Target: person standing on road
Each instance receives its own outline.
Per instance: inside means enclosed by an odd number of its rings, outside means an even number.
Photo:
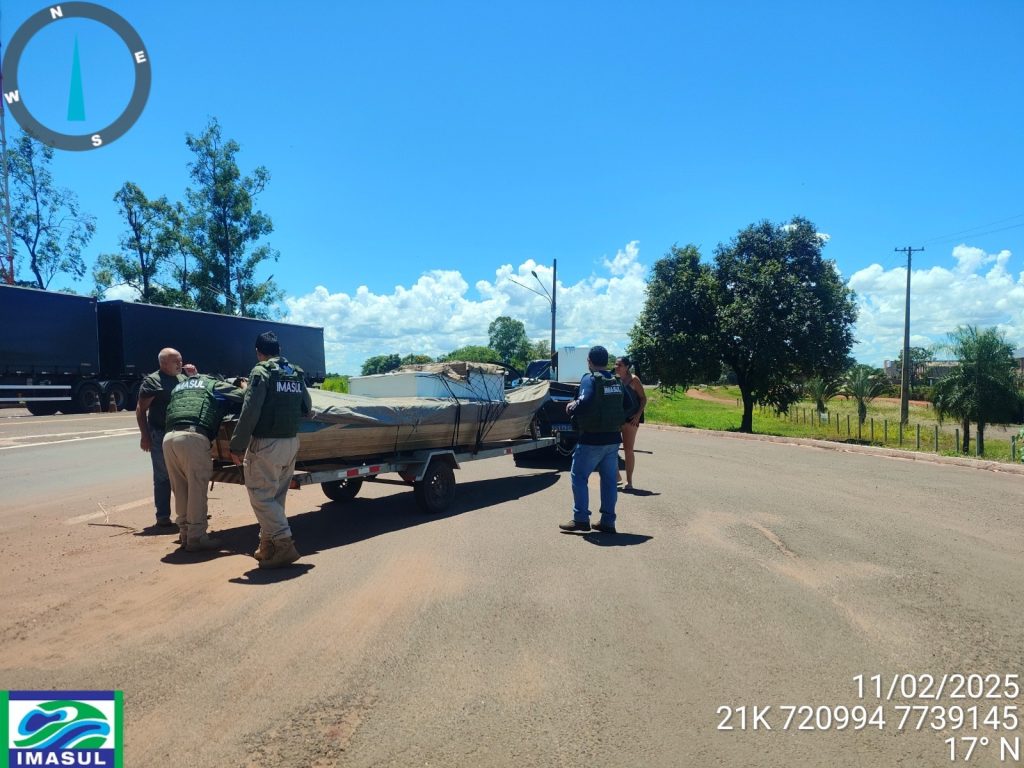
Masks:
[[[627,403],[622,383],[607,370],[608,352],[603,346],[595,346],[590,349],[587,360],[589,373],[582,378],[577,398],[566,405],[567,413],[575,419],[579,433],[578,442],[574,450],[570,474],[574,503],[572,520],[559,526],[564,531],[591,531],[588,482],[590,474],[596,469],[600,476],[600,522],[593,525],[594,530],[615,534],[617,492],[618,448],[621,441],[620,429],[623,422]]]
[[[207,535],[207,494],[212,473],[211,444],[216,438],[224,414],[233,407],[237,411],[244,399],[244,390],[209,376],[195,374],[178,383],[172,391],[166,410],[166,432],[163,441],[163,452],[175,502],[176,523],[179,528],[179,542],[188,552],[220,549],[221,542]]]
[[[163,440],[165,432],[165,416],[172,389],[185,378],[182,371],[189,375],[196,373],[192,364],[183,365],[181,353],[172,348],[163,348],[158,355],[158,369],[144,378],[140,387],[136,410],[136,419],[141,434],[140,449],[150,454],[153,476],[153,489],[157,527],[175,527],[171,517],[171,507],[170,503],[171,485],[168,476],[163,453]]]
[[[627,391],[627,395],[631,394],[638,406],[634,413],[630,414],[621,427],[626,476],[626,483],[622,490],[626,492],[634,491],[633,478],[635,462],[634,447],[639,425],[644,422],[644,410],[647,402],[647,398],[643,385],[639,378],[631,373],[632,362],[628,356],[617,357],[614,371]]]
[[[286,495],[293,475],[300,440],[296,437],[301,417],[312,411],[311,399],[304,380],[304,372],[281,355],[280,345],[275,332],[269,331],[258,335],[256,342],[256,356],[259,361],[250,374],[242,409],[230,443],[231,461],[244,467],[245,483],[253,510],[260,526],[260,544],[254,555],[261,568],[278,568],[294,562],[300,557],[294,543],[285,510]]]

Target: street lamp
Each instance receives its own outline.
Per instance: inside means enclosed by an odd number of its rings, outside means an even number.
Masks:
[[[551,368],[551,380],[557,380],[556,345],[556,316],[557,304],[556,299],[557,293],[556,289],[557,283],[557,259],[553,259],[553,267],[552,288],[549,293],[534,269],[531,273],[537,281],[543,291],[543,293],[512,278],[508,278],[513,282],[530,291],[548,299],[551,310],[551,331],[550,350],[552,363]]]

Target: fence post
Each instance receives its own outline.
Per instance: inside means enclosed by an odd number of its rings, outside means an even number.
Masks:
[[[937,424],[934,427],[934,451],[939,454],[939,428]]]
[[[960,435],[959,428],[955,428],[955,442],[954,449],[955,453],[960,454]]]
[[[903,433],[904,431],[902,422],[901,421],[898,428],[899,432],[899,437],[898,445],[901,449],[903,445]]]
[[[977,432],[976,430],[975,445],[975,453],[976,457],[980,457],[982,455],[981,451],[980,442],[978,439]]]
[[[916,426],[916,450],[920,452],[921,446],[921,425],[918,423]]]
[[[859,416],[858,418],[858,441],[862,441],[862,421],[861,423]]]
[[[1011,461],[1016,463],[1017,459],[1016,450],[1017,440],[1016,436],[1011,436],[1011,442],[1010,440],[1011,450]]]
[[[836,417],[836,426],[837,434],[838,436],[841,432],[840,421],[840,416],[837,412]]]
[[[850,414],[847,414],[847,431],[849,437],[851,434],[851,423]]]
[[[871,418],[870,429],[871,443],[873,444],[875,440],[874,431],[874,421],[872,416]]]

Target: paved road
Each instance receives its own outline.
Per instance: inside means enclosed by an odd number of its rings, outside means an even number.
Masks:
[[[999,737],[1021,736],[1021,731],[916,729],[917,713],[900,732],[901,704],[976,706],[986,716],[994,705],[1024,705],[1024,694],[1012,701],[955,699],[880,702],[872,695],[859,699],[854,675],[880,675],[885,689],[895,674],[1022,673],[1021,481],[1017,475],[647,426],[640,432],[637,480],[645,493],[620,497],[620,536],[559,534],[555,526],[570,515],[569,476],[540,467],[515,469],[506,458],[473,463],[458,472],[459,500],[445,516],[423,517],[403,488],[369,484],[351,505],[330,504],[316,488],[290,493],[288,504],[303,560],[289,571],[262,574],[248,555],[257,534],[242,488],[216,486],[210,507],[229,549],[224,555],[187,555],[145,527],[151,517],[145,459],[131,435],[0,450],[2,481],[15,500],[0,505],[0,676],[5,688],[125,690],[127,765],[142,766],[914,766],[947,766],[949,736],[988,736],[970,764],[996,765]],[[785,731],[786,705],[819,705],[818,725],[858,704],[886,719],[882,729],[798,731],[800,712]],[[124,415],[94,423],[0,420],[0,448],[37,427],[40,435],[131,426]],[[738,713],[724,723],[719,706],[773,707],[764,719],[774,730],[742,730]]]

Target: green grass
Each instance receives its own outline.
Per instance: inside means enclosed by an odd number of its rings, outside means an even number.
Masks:
[[[956,424],[948,421],[940,425],[930,404],[910,404],[909,423],[900,440],[899,403],[875,400],[868,406],[868,418],[858,431],[855,401],[840,397],[829,401],[829,422],[819,421],[813,402],[800,402],[791,407],[790,413],[777,416],[771,409],[755,407],[753,415],[753,431],[758,434],[821,439],[859,444],[883,446],[935,453],[935,432],[938,425],[938,454],[951,456],[960,455],[954,442]],[[649,389],[646,419],[651,422],[713,430],[738,431],[742,416],[742,404],[737,387],[701,387],[707,394],[728,402],[702,400],[690,397],[679,391],[670,395],[659,389]],[[1011,446],[1008,436],[997,436],[995,428],[989,427],[986,435],[984,460],[1011,462]],[[974,457],[976,433],[972,424],[970,455]],[[918,427],[920,427],[920,448],[918,448]],[[1022,451],[1018,444],[1018,461]]]
[[[329,391],[343,393],[349,393],[349,376],[338,376],[336,377],[327,377],[320,388]]]

